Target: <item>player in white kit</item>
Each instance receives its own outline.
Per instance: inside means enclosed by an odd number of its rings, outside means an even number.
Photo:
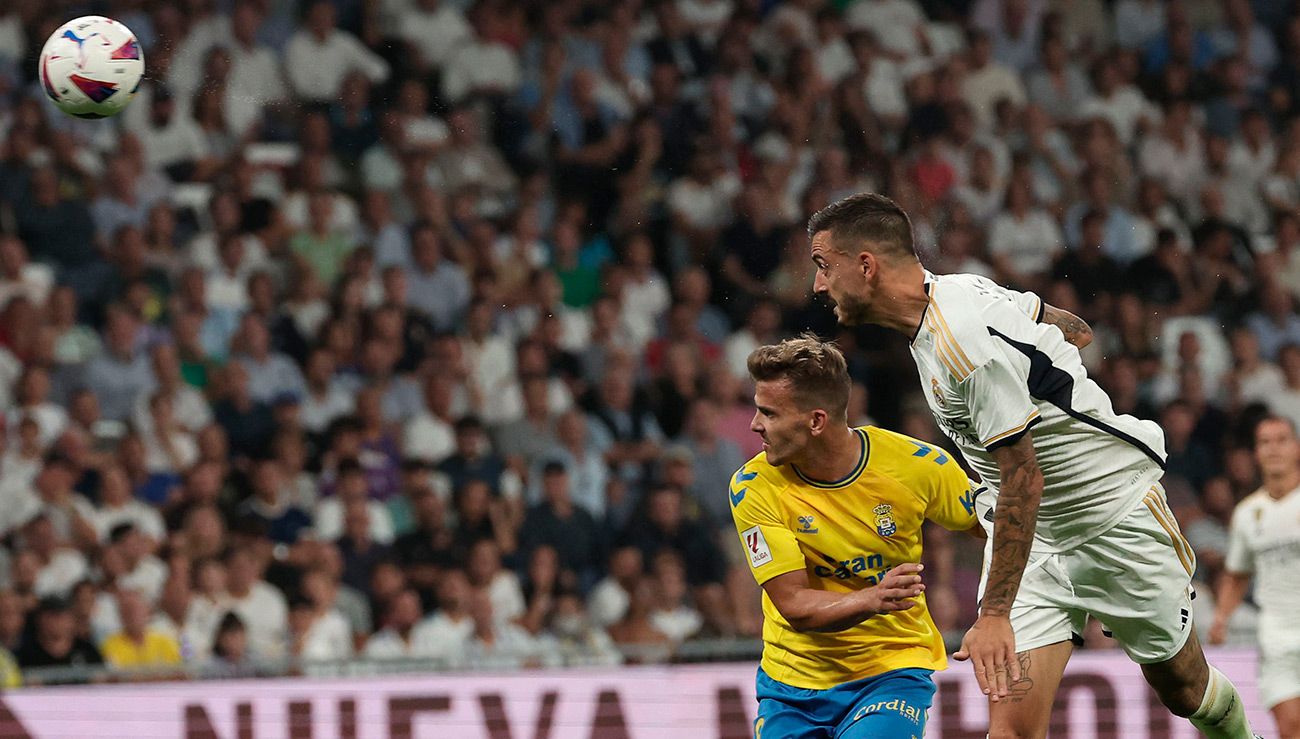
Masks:
[[[1215,621],[1209,633],[1210,643],[1223,643],[1229,618],[1243,600],[1254,576],[1255,580],[1255,600],[1260,610],[1258,637],[1260,647],[1259,688],[1263,700],[1274,716],[1281,739],[1300,739],[1300,586],[1296,585],[1300,578],[1300,443],[1291,420],[1271,416],[1261,421],[1255,428],[1255,452],[1263,480],[1262,487],[1240,503],[1233,513],[1230,528],[1230,540],[1224,575],[1219,584]]]
[[[1054,696],[1073,645],[1089,615],[1098,619],[1122,646],[1167,707],[1213,739],[1251,739],[1238,692],[1227,678],[1208,664],[1191,625],[1190,583],[1194,557],[1169,511],[1159,482],[1165,461],[1163,433],[1155,423],[1115,414],[1108,396],[1087,376],[1075,345],[1090,341],[1090,330],[1076,316],[1044,304],[1036,295],[1009,290],[975,275],[933,275],[924,270],[915,253],[910,220],[889,198],[868,193],[844,198],[810,218],[811,255],[817,269],[813,290],[832,301],[841,325],[879,324],[908,335],[925,396],[937,422],[991,489],[974,501],[980,518],[990,530],[978,618],[955,657],[972,661],[979,685],[990,698],[990,737],[1046,737]]]

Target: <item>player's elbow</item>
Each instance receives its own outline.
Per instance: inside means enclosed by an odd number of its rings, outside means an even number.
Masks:
[[[1091,344],[1094,336],[1093,331],[1087,323],[1080,320],[1079,327],[1072,337],[1072,341],[1078,349],[1082,349]]]

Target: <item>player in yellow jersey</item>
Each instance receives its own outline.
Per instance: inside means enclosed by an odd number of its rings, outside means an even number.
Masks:
[[[756,349],[748,359],[757,410],[751,428],[763,438],[763,451],[735,473],[729,492],[734,522],[754,577],[763,588],[764,650],[757,679],[756,737],[849,739],[922,737],[935,688],[930,673],[947,667],[943,641],[927,610],[921,576],[922,524],[927,518],[948,529],[983,535],[974,514],[975,491],[961,468],[944,453],[910,437],[873,427],[851,428],[846,421],[850,382],[845,359],[835,347],[808,336]]]

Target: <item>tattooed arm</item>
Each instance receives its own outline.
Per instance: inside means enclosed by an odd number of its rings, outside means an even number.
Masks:
[[[988,579],[980,609],[982,615],[1007,616],[1017,593],[1032,543],[1044,484],[1042,474],[1036,460],[1031,434],[1026,433],[1016,443],[995,449],[992,453],[999,466],[1001,487],[994,512],[993,550]]]
[[[961,648],[953,657],[972,662],[977,680],[984,693],[994,702],[1007,698],[1011,690],[1022,678],[1022,665],[1015,651],[1015,640],[1010,621],[1010,614],[1028,559],[1043,489],[1043,477],[1036,460],[1030,433],[1025,433],[1017,442],[995,449],[992,453],[999,466],[1001,487],[994,513],[992,557],[978,619],[963,639]]]
[[[1081,349],[1089,345],[1093,338],[1093,333],[1090,327],[1084,320],[1069,312],[1044,303],[1040,322],[1058,327],[1062,332],[1068,342]]]

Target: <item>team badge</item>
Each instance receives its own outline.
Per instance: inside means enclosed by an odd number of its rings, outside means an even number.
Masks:
[[[876,527],[879,534],[883,537],[889,537],[896,533],[897,529],[896,523],[892,515],[892,506],[888,504],[879,504],[873,510],[875,517]]]
[[[946,404],[939,386],[937,379],[932,377],[931,380],[931,389],[936,402],[940,408],[946,408]]]
[[[815,517],[811,515],[798,516],[799,528],[796,533],[814,534],[818,532],[818,528],[813,526],[815,519]]]

